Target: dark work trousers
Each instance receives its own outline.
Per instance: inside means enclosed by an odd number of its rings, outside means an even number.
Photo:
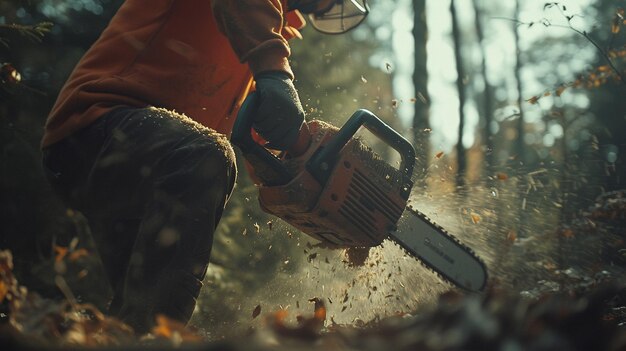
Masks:
[[[226,137],[174,112],[155,108],[118,108],[103,116],[87,127],[43,150],[43,164],[51,185],[68,206],[82,212],[87,218],[107,275],[115,292],[109,311],[141,332],[149,331],[159,313],[186,323],[191,316],[208,266],[214,231],[234,186],[236,177],[235,155]]]

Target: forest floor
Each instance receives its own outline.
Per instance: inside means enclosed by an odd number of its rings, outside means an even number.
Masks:
[[[431,308],[417,312],[393,315],[363,323],[340,325],[326,315],[326,300],[312,299],[314,306],[308,315],[298,316],[296,323],[289,322],[284,310],[271,311],[261,316],[264,320],[260,327],[250,330],[239,337],[216,341],[207,341],[199,331],[163,317],[158,319],[158,324],[150,334],[138,337],[127,325],[105,315],[92,305],[79,303],[68,292],[65,300],[55,301],[42,298],[20,286],[12,271],[12,255],[7,250],[0,253],[0,350],[78,349],[88,347],[111,349],[168,349],[177,348],[194,350],[490,350],[626,350],[626,281],[623,274],[626,270],[624,245],[623,241],[611,245],[606,257],[613,269],[598,269],[592,274],[576,267],[552,271],[550,275],[526,278],[534,283],[532,288],[520,291],[499,287],[495,281],[483,295],[465,294],[452,290],[442,293]],[[617,230],[623,236],[626,214],[626,199],[621,194],[604,199],[587,211],[575,225],[577,231]],[[56,283],[62,290],[63,280]],[[260,315],[253,311],[253,319]]]

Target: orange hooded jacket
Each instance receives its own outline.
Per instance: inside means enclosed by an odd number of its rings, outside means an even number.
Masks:
[[[293,76],[287,58],[291,54],[286,40],[300,36],[297,29],[305,25],[302,17],[295,11],[287,13],[285,0],[127,0],[120,8],[100,37],[78,63],[59,95],[46,123],[42,146],[46,147],[68,136],[91,123],[105,113],[118,106],[144,107],[155,106],[174,110],[226,135],[230,134],[237,110],[252,86],[252,74],[268,70],[282,70]]]

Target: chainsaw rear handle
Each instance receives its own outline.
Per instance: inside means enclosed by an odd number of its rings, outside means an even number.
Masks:
[[[231,142],[241,150],[244,156],[253,167],[257,176],[262,180],[265,185],[273,186],[287,184],[292,178],[292,176],[279,158],[270,152],[263,146],[254,141],[251,133],[254,120],[254,115],[259,105],[259,98],[256,92],[252,92],[244,101],[237,115],[233,128],[231,136]]]
[[[321,184],[325,184],[333,169],[334,163],[342,148],[350,141],[361,126],[365,127],[373,134],[399,153],[401,157],[401,164],[399,170],[410,180],[415,164],[415,151],[410,142],[371,112],[365,109],[358,109],[350,118],[328,144],[315,154],[307,164],[307,168]]]

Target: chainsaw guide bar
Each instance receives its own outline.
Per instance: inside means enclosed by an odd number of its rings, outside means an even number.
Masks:
[[[398,224],[398,230],[390,233],[389,237],[411,255],[419,260],[425,266],[436,273],[444,280],[464,290],[476,292],[481,291],[485,288],[487,281],[487,269],[483,261],[476,255],[472,249],[462,243],[455,237],[440,226],[431,221],[429,217],[411,206],[407,206],[404,214]]]

